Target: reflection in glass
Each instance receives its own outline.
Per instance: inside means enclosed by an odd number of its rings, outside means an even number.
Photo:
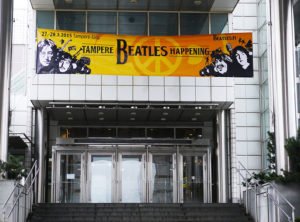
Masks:
[[[173,201],[173,169],[172,156],[170,155],[155,155],[154,157],[153,155],[152,170],[152,180],[151,178],[153,190],[152,191],[153,202],[156,203],[172,203]]]
[[[39,28],[54,29],[54,12],[52,11],[38,11],[36,12],[37,28]]]
[[[117,17],[116,13],[110,12],[88,12],[87,19],[87,31],[90,32],[103,33],[116,34],[116,17]]]
[[[82,32],[86,31],[85,30],[85,13],[83,12],[74,12],[58,11],[57,13],[56,11],[57,23],[57,29],[60,30],[83,31]]]
[[[90,197],[91,202],[96,203],[111,203],[112,201],[112,179],[113,171],[112,160],[112,156],[105,156],[93,155],[91,159],[91,172],[90,176],[91,180],[91,190]]]
[[[203,158],[200,156],[184,156],[183,159],[183,192],[184,202],[203,202]]]
[[[226,33],[230,32],[229,31],[228,20],[228,14],[224,13],[224,14],[219,13],[217,14],[211,14],[211,34]]]
[[[119,13],[119,34],[136,35],[147,35],[147,14],[145,13]]]
[[[143,170],[142,155],[123,155],[122,157],[121,170],[122,178],[121,176],[122,184],[122,202],[125,203],[138,203],[143,201]]]
[[[81,175],[81,155],[79,154],[68,154],[64,155],[61,155],[60,166],[60,195],[59,199],[61,203],[79,203],[80,201],[80,197],[81,189],[80,185]]]
[[[188,13],[186,14],[181,14],[180,18],[181,20],[181,35],[204,34],[208,34],[209,32],[209,15],[205,13],[201,14],[197,13]]]
[[[177,13],[150,13],[150,35],[157,35],[161,36],[164,35],[178,35],[178,25]]]

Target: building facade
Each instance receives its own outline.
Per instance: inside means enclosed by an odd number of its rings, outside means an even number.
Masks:
[[[288,159],[284,149],[284,139],[295,135],[298,126],[299,58],[299,25],[297,21],[299,1],[242,0],[164,1],[147,0],[81,1],[28,1],[14,0],[14,7],[10,109],[10,134],[23,133],[29,138],[24,160],[29,165],[34,159],[38,159],[41,171],[39,181],[40,201],[53,202],[140,202],[166,203],[187,202],[237,202],[239,198],[239,180],[237,169],[241,164],[251,172],[259,172],[268,166],[266,147],[268,130],[276,134],[278,172],[282,169],[288,169]],[[253,78],[185,77],[135,76],[96,74],[37,74],[35,61],[37,52],[36,33],[38,28],[122,35],[161,36],[173,36],[251,32],[253,37]]]

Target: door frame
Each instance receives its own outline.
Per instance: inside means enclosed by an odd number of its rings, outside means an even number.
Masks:
[[[86,184],[84,179],[86,178],[85,167],[86,163],[85,162],[85,151],[83,150],[78,150],[81,148],[79,148],[75,150],[74,149],[66,150],[62,150],[58,149],[52,150],[52,172],[51,191],[52,189],[51,196],[51,201],[56,203],[60,203],[59,197],[61,192],[60,187],[60,183],[61,183],[60,179],[61,171],[60,173],[61,156],[64,155],[80,155],[81,160],[81,164],[80,171],[81,169],[80,180],[80,202],[82,202],[86,200],[86,196],[85,192],[86,188]],[[82,146],[81,149],[83,148]]]
[[[51,189],[51,202],[59,202],[58,198],[60,194],[59,188],[60,165],[59,167],[61,155],[68,154],[81,154],[81,190],[80,201],[84,203],[90,202],[89,196],[90,194],[90,181],[89,177],[91,166],[91,155],[113,155],[113,160],[114,174],[112,178],[112,203],[121,202],[121,182],[120,155],[143,155],[143,202],[151,203],[150,191],[151,187],[150,175],[152,164],[152,155],[172,155],[173,167],[173,203],[183,203],[183,180],[182,176],[183,174],[182,170],[183,158],[182,153],[185,146],[175,145],[170,145],[170,150],[165,150],[154,149],[151,153],[151,146],[145,145],[98,145],[88,146],[90,145],[80,146],[52,146],[52,166]],[[203,188],[204,198],[204,203],[211,203],[212,199],[212,183],[211,146],[195,145],[186,147],[194,147],[196,151],[191,151],[191,154],[196,155],[203,156],[203,167],[207,167],[203,171],[203,183],[205,183]]]

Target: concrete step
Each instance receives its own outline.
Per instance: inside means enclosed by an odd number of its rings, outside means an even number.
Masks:
[[[79,222],[158,222],[235,222],[248,222],[252,221],[245,213],[244,209],[239,204],[188,204],[130,204],[92,204],[88,203],[78,204],[57,204],[59,203],[49,204],[38,204],[34,206],[32,216],[30,222]]]

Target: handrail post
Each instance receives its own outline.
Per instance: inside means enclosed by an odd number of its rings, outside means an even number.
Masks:
[[[254,198],[254,204],[255,218],[255,222],[258,222],[258,215],[257,200],[257,195],[258,191],[257,193],[257,187],[255,183],[254,193],[255,191]]]

